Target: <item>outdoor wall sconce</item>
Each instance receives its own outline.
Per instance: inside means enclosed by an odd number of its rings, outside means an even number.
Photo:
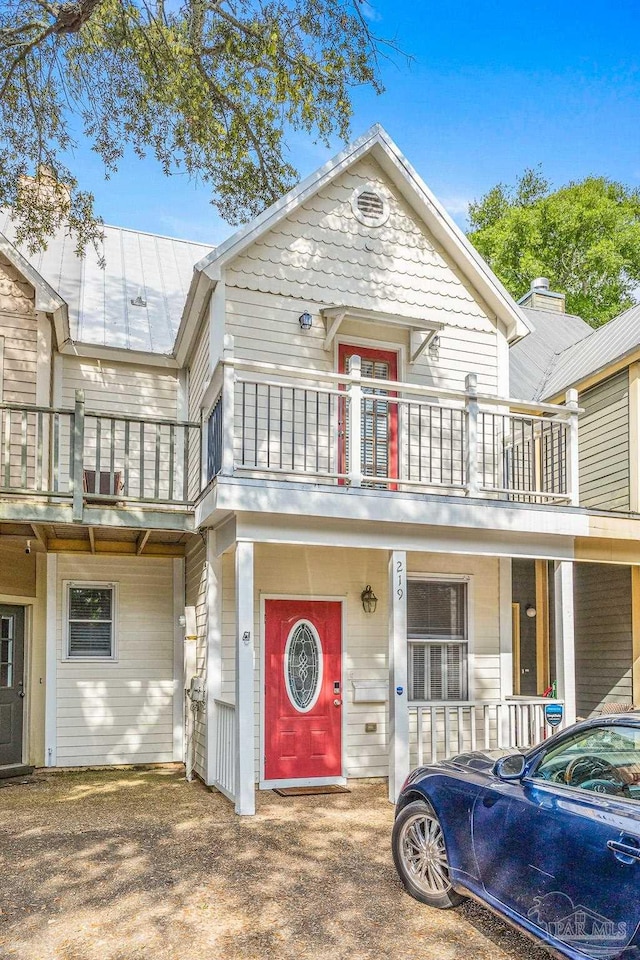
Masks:
[[[525,611],[527,618],[535,618],[537,614],[536,608],[532,604],[527,604]]]
[[[361,598],[364,612],[371,614],[375,613],[378,600],[373,591],[371,585],[367,584],[361,594]]]
[[[431,358],[436,358],[439,356],[440,344],[441,344],[440,337],[436,334],[431,340],[429,344],[428,351]]]
[[[312,315],[306,311],[300,315],[299,320],[299,325],[302,330],[307,331],[312,328]]]

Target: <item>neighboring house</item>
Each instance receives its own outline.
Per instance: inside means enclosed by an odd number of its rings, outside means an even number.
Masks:
[[[603,510],[638,514],[640,507],[639,453],[640,409],[640,305],[595,330],[579,318],[564,314],[564,297],[549,290],[547,281],[534,281],[530,293],[519,301],[527,317],[534,324],[534,332],[511,349],[511,392],[530,401],[558,402],[569,388],[577,390],[581,409],[579,442],[580,503],[594,511],[594,522],[606,537],[608,523],[604,514],[598,522],[595,518]],[[640,702],[640,568],[634,565],[639,557],[631,539],[624,548],[621,543],[610,559],[617,562],[606,565],[583,562],[575,566],[576,682],[576,707],[580,716],[613,704],[628,706]],[[547,653],[550,634],[553,643],[553,624],[545,616],[548,574],[546,565],[522,561],[514,565],[514,601],[518,602],[515,653],[519,671],[513,675],[517,691],[524,694],[545,687],[550,677]],[[526,602],[542,607],[543,615],[529,620],[526,616]],[[579,551],[582,560],[589,560],[594,540]],[[628,529],[635,530],[635,518]]]
[[[0,338],[4,382],[0,415],[1,762],[64,766],[181,760],[234,800],[239,813],[253,813],[255,786],[343,782],[347,777],[388,776],[393,799],[413,762],[475,746],[526,744],[542,737],[545,722],[538,689],[513,698],[513,572],[530,559],[546,572],[554,591],[546,641],[568,721],[576,715],[572,560],[613,561],[635,549],[639,520],[579,507],[576,397],[550,405],[533,396],[510,400],[509,345],[536,337],[526,311],[515,304],[382,129],[377,126],[215,250],[106,227],[106,271],[100,272],[91,253],[80,263],[60,237],[42,257],[25,259],[11,243],[10,222],[1,223]]]

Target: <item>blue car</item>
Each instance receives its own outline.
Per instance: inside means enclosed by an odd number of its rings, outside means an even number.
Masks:
[[[640,711],[582,722],[557,734],[529,752],[506,755],[475,752],[414,770],[405,782],[397,803],[392,845],[396,869],[407,891],[421,902],[437,908],[455,907],[467,896],[473,897],[562,957],[577,959],[640,960]]]

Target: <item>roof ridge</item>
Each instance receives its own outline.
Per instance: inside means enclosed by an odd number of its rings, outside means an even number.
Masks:
[[[111,230],[116,230],[154,238],[168,240],[172,242],[185,243],[203,247],[209,250],[215,250],[215,244],[208,243],[201,241],[191,240],[187,238],[171,236],[166,234],[161,234],[145,230],[138,230],[134,228],[105,223],[101,225]]]
[[[612,328],[616,327],[624,321],[632,311],[637,311],[640,307],[640,301],[633,304],[622,312],[605,323],[593,329],[590,333],[576,341],[554,355],[553,361],[550,365],[547,371],[539,393],[538,398],[542,398],[545,394],[546,388],[548,384],[560,363],[568,352],[580,345],[584,345],[585,341],[590,340],[595,337],[599,339],[610,336],[612,332]],[[587,375],[594,373],[600,368],[596,364]],[[625,356],[623,353],[618,356]]]
[[[537,399],[541,399],[544,395],[547,384],[564,354],[571,350],[579,344],[582,344],[596,333],[598,328],[593,328],[590,332],[562,349],[554,352],[552,360],[547,369],[539,389]]]

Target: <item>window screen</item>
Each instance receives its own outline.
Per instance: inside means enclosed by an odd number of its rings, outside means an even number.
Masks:
[[[68,656],[84,658],[109,658],[114,656],[114,635],[113,624],[114,590],[112,586],[70,586],[68,590]]]
[[[408,665],[409,679],[409,699],[416,701],[466,700],[467,695],[467,585],[463,582],[437,581],[412,581],[408,581],[407,614],[409,649]]]

